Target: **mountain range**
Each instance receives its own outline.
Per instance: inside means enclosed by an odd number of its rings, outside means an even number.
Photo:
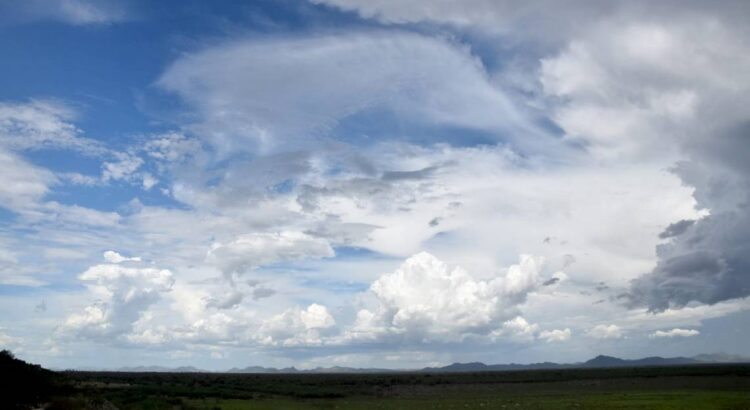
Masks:
[[[661,357],[655,356],[638,359],[623,359],[610,356],[600,355],[585,362],[571,363],[563,363],[546,362],[527,364],[486,364],[481,362],[455,363],[440,367],[427,367],[420,369],[399,370],[379,368],[359,368],[335,366],[331,367],[319,367],[311,369],[298,369],[294,367],[279,368],[255,366],[250,366],[243,368],[234,368],[216,373],[273,374],[306,373],[374,373],[397,372],[472,372],[576,368],[597,368],[690,365],[717,363],[750,363],[750,357],[721,353],[696,355],[692,357]],[[139,366],[114,369],[108,371],[124,372],[163,373],[207,373],[212,371],[205,370],[190,366],[172,368],[159,366]]]

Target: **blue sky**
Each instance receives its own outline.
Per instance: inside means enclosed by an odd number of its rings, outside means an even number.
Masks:
[[[750,219],[744,211],[750,196],[746,105],[750,87],[749,35],[741,17],[749,11],[743,2],[725,2],[716,7],[680,2],[611,4],[591,1],[557,2],[334,0],[245,2],[35,0],[0,4],[0,346],[48,367],[109,368],[133,364],[194,365],[213,370],[248,365],[315,367],[333,365],[408,368],[476,360],[488,362],[578,361],[601,353],[621,356],[688,355],[718,351],[745,354],[750,302]]]

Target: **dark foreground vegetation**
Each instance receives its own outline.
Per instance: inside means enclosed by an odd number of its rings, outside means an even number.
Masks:
[[[72,393],[71,385],[67,383],[64,376],[45,369],[40,366],[27,363],[14,357],[12,353],[3,349],[0,353],[0,409],[16,410],[37,407],[49,402],[54,397]]]
[[[51,409],[292,409],[516,409],[703,409],[750,410],[750,365],[692,365],[684,366],[595,369],[571,369],[465,373],[322,374],[248,374],[170,373],[62,372],[67,387],[48,399],[47,406]]]

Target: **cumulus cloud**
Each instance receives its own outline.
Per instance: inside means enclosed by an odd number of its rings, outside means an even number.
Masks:
[[[460,339],[468,334],[485,335],[497,330],[506,331],[517,336],[533,335],[536,328],[520,316],[516,317],[516,305],[523,302],[527,294],[539,286],[543,260],[524,254],[519,263],[508,268],[504,274],[490,280],[476,280],[460,267],[452,268],[429,253],[423,252],[408,258],[394,273],[384,274],[371,285],[370,290],[378,302],[375,310],[362,309],[358,313],[356,322],[352,330],[352,336],[356,338],[370,338],[389,335],[398,335],[419,340],[439,339],[450,340]]]
[[[274,233],[256,233],[240,235],[233,240],[225,243],[214,243],[208,255],[208,260],[217,266],[226,275],[241,274],[259,266],[284,261],[292,261],[313,258],[325,258],[334,256],[334,252],[329,243],[324,239],[311,236],[302,232],[292,231],[282,231]]]
[[[607,325],[601,324],[594,327],[588,331],[588,335],[594,338],[599,339],[619,339],[623,337],[622,329],[618,326],[613,324]]]
[[[259,332],[260,333],[259,342],[266,345],[286,346],[319,345],[324,342],[323,336],[337,324],[326,307],[318,304],[311,304],[306,309],[292,308],[263,322]]]
[[[738,108],[744,105],[750,81],[747,59],[736,57],[747,55],[746,29],[736,17],[748,11],[744,2],[726,2],[710,9],[693,3],[675,13],[677,3],[665,2],[647,7],[640,3],[594,5],[584,0],[565,7],[565,13],[592,18],[568,20],[591,22],[575,26],[546,25],[562,42],[560,51],[541,60],[539,80],[547,104],[553,110],[552,119],[564,130],[566,139],[582,144],[590,154],[602,161],[655,161],[665,168],[681,160],[673,170],[687,185],[694,188],[698,207],[709,210],[713,215],[691,224],[685,222],[670,227],[660,235],[671,242],[658,248],[659,263],[654,270],[635,281],[631,290],[631,300],[634,305],[646,305],[656,311],[693,302],[712,303],[749,295],[747,250],[742,244],[748,243],[746,214],[740,210],[747,201],[749,190],[747,162],[740,159],[746,150],[747,116]],[[388,23],[430,22],[463,27],[479,27],[483,32],[525,34],[517,25],[520,21],[561,21],[558,8],[541,1],[522,6],[509,2],[472,1],[469,8],[462,2],[411,2],[333,0],[322,2]]]
[[[686,337],[690,337],[699,335],[701,333],[697,330],[691,329],[684,329],[676,328],[666,331],[658,330],[648,336],[651,338],[665,338]]]
[[[742,210],[750,196],[747,161],[740,159],[747,150],[747,115],[738,108],[746,103],[750,80],[750,60],[735,57],[747,55],[746,30],[729,13],[742,5],[729,2],[724,7],[698,14],[689,12],[670,19],[645,20],[626,14],[609,18],[621,22],[615,26],[600,21],[569,41],[567,46],[556,55],[542,59],[540,80],[547,95],[561,98],[560,103],[553,106],[555,122],[563,128],[568,139],[584,142],[588,151],[602,160],[658,161],[668,165],[684,184],[693,188],[698,207],[711,215],[700,219],[685,218],[675,220],[659,235],[668,242],[657,247],[658,263],[654,269],[633,282],[630,294],[631,305],[647,305],[653,312],[683,306],[691,302],[713,303],[750,294],[747,227],[750,222]]]
[[[538,330],[538,325],[530,323],[524,318],[520,316],[518,316],[510,320],[503,322],[501,329],[492,332],[492,335],[496,337],[503,337],[503,336],[512,340],[529,341],[534,339]]]
[[[174,283],[173,273],[168,270],[146,267],[130,267],[119,264],[101,264],[90,267],[78,277],[99,300],[85,307],[81,313],[76,313],[69,315],[59,330],[64,334],[90,338],[115,337],[128,333],[147,308],[160,300],[163,293],[168,292]]]
[[[568,341],[571,337],[572,331],[568,328],[563,329],[545,330],[539,333],[538,338],[547,341],[548,343],[555,342],[561,342]]]

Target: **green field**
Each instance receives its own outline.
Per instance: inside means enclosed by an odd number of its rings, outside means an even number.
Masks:
[[[580,369],[471,373],[320,374],[265,375],[261,374],[190,374],[69,372],[64,375],[72,386],[59,408],[177,409],[384,409],[703,409],[750,410],[750,366],[734,365],[703,365],[695,366],[604,369]]]

